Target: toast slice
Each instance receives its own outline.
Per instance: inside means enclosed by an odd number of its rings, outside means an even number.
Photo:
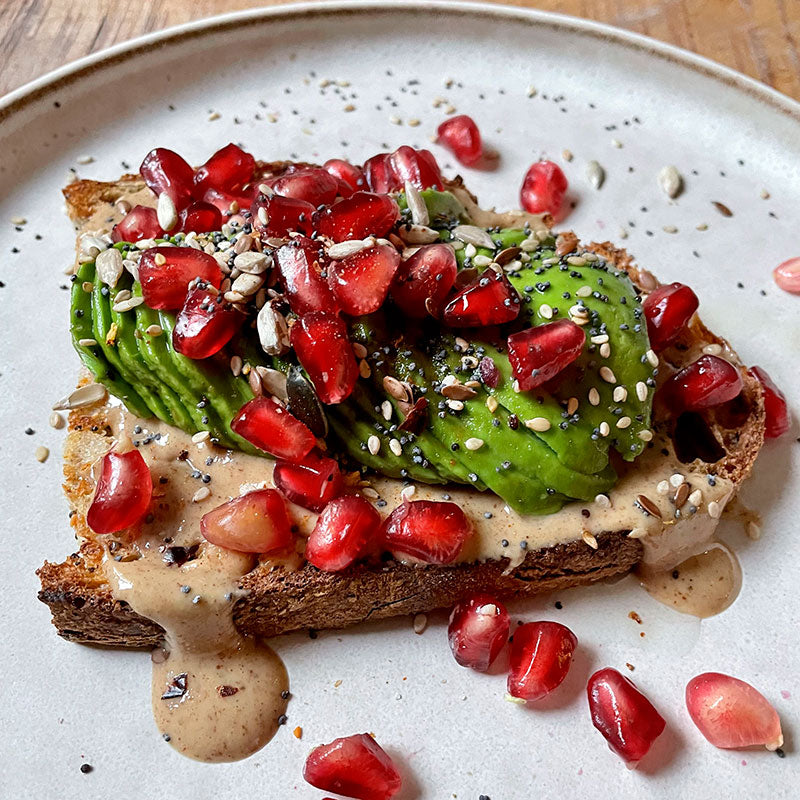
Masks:
[[[552,545],[530,550],[513,562],[508,558],[440,566],[416,566],[391,560],[378,564],[357,564],[340,573],[325,573],[305,562],[300,566],[265,561],[243,576],[234,613],[235,624],[242,633],[267,637],[301,629],[341,628],[364,621],[417,613],[452,605],[462,597],[479,590],[501,597],[527,596],[623,576],[645,560],[670,567],[713,531],[718,513],[709,514],[708,505],[690,516],[674,518],[669,498],[656,496],[655,489],[646,497],[659,508],[667,523],[653,527],[653,518],[638,506],[635,513],[648,518],[649,528],[640,528],[630,513],[604,516],[589,504],[579,503],[529,524],[562,528]],[[64,490],[72,509],[71,522],[79,548],[63,563],[46,563],[37,571],[41,581],[40,599],[50,607],[54,624],[63,637],[76,642],[136,648],[157,646],[165,633],[160,626],[115,598],[103,570],[105,548],[86,525],[85,512],[95,487],[90,468],[112,445],[114,409],[105,404],[71,411],[64,453]],[[676,458],[672,429],[654,419],[655,438],[647,453],[631,465],[621,479],[622,491],[635,486],[654,486],[679,469],[693,487],[707,487],[716,479],[725,486],[718,507],[731,498],[748,475],[763,442],[765,413],[761,385],[742,368],[744,390],[738,399],[724,408],[705,411],[696,421],[701,429],[681,432],[684,464]],[[138,176],[126,175],[114,182],[78,181],[64,189],[68,212],[80,234],[107,232],[120,217],[116,202],[155,205],[154,197]],[[670,371],[679,368],[710,346],[741,368],[737,355],[724,340],[711,333],[696,316],[676,344],[661,356]],[[645,294],[658,284],[650,273],[635,267],[626,253],[605,242],[586,246],[625,271]],[[504,505],[495,496],[460,489],[475,510],[496,511]],[[379,478],[374,485],[383,496],[400,498],[402,482]],[[477,204],[458,179],[447,186],[476,214]],[[258,165],[262,176],[278,175],[287,165],[283,162]],[[420,487],[424,497],[439,499],[443,487]],[[600,520],[590,533],[582,521],[591,514]],[[490,224],[490,212],[482,212],[482,224]],[[480,525],[491,525],[476,514]]]

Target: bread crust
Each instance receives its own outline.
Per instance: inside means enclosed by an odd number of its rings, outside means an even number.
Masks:
[[[267,564],[259,565],[240,580],[244,596],[235,604],[234,621],[242,633],[267,637],[302,629],[340,628],[359,623],[450,606],[474,591],[485,591],[502,598],[530,596],[623,576],[642,560],[642,543],[623,530],[600,533],[596,551],[579,540],[528,553],[522,564],[508,571],[508,561],[421,567],[390,561],[379,564],[358,564],[341,573],[325,573],[306,563],[298,570]],[[101,410],[90,414],[72,412],[64,456],[64,490],[74,512],[70,521],[81,543],[79,550],[62,563],[46,562],[37,572],[41,582],[39,598],[50,607],[54,624],[62,637],[76,642],[133,648],[156,646],[165,632],[154,622],[135,613],[126,603],[115,600],[102,570],[103,546],[90,539],[83,514],[93,491],[86,468],[108,449],[108,426]],[[726,452],[722,459],[706,469],[725,476],[738,488],[749,473],[764,441],[764,406],[761,386],[749,373],[743,372],[744,387],[739,412],[734,418],[712,410],[704,414],[705,421]],[[100,214],[105,228],[115,221],[114,203],[144,190],[140,177],[127,174],[115,182],[77,181],[64,189],[69,216],[83,231]],[[628,272],[636,284],[647,292],[657,285],[652,275],[635,267],[627,253],[606,242],[589,246]],[[699,342],[728,343],[710,332],[696,316],[675,346],[676,354]],[[288,166],[288,162],[260,163],[258,167],[261,176],[278,175]]]

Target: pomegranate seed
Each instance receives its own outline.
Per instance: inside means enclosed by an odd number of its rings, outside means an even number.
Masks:
[[[493,359],[488,356],[484,356],[479,363],[479,371],[482,382],[491,388],[495,388],[499,385],[500,377],[500,372]]]
[[[558,165],[550,161],[543,160],[535,163],[529,168],[524,178],[520,193],[520,201],[523,209],[531,213],[550,213],[553,217],[560,218],[563,210],[565,194],[569,186],[566,177]]]
[[[242,186],[250,182],[253,177],[256,164],[254,157],[231,142],[214,153],[197,171],[194,177],[194,182],[201,197],[208,189],[214,189],[220,192],[233,193],[241,190]]]
[[[519,296],[504,274],[490,269],[456,293],[444,308],[442,317],[445,324],[455,327],[470,327],[496,325],[515,320],[520,311],[520,300]]]
[[[796,257],[787,260],[774,269],[773,274],[774,280],[778,287],[787,292],[796,294],[800,294],[800,257]]]
[[[363,166],[363,171],[365,175],[365,179],[370,189],[374,192],[385,194],[391,192],[400,191],[404,188],[390,163],[390,154],[386,153],[380,153],[372,157],[365,162]]]
[[[347,329],[343,321],[329,312],[315,311],[304,315],[292,326],[290,336],[299,361],[308,374],[321,401],[326,404],[340,403],[350,395],[359,376],[358,368],[348,336]]]
[[[354,192],[367,189],[367,183],[364,173],[360,168],[340,159],[330,159],[323,164],[323,168],[336,178],[346,184],[350,190],[346,195],[340,191],[341,196],[349,196]]]
[[[223,274],[216,260],[205,252],[189,247],[154,247],[144,251],[139,263],[139,276],[145,303],[152,309],[174,310],[183,307],[190,282],[198,278],[218,289],[223,279]]]
[[[219,209],[214,204],[204,201],[196,201],[179,213],[178,231],[187,232],[193,231],[197,233],[216,231],[220,230],[222,223],[222,215]]]
[[[672,406],[677,413],[684,411],[698,411],[716,406],[733,399],[738,396],[743,387],[743,381],[739,370],[726,360],[712,355],[703,355],[693,363],[673,375],[662,387],[663,396],[668,404]]]
[[[549,381],[580,356],[586,338],[583,329],[570,320],[558,320],[521,331],[508,337],[508,354],[512,369],[512,373],[522,391],[531,390]]]
[[[399,208],[393,199],[387,196],[366,192],[356,192],[350,197],[315,214],[315,229],[321,234],[330,238],[335,242],[341,242],[350,239],[362,239],[371,234],[380,237],[385,236],[399,219]]]
[[[609,747],[629,764],[634,765],[647,753],[655,740],[664,730],[665,722],[656,709],[631,681],[613,668],[605,668],[594,673],[589,679],[587,689],[589,706],[593,724],[607,740]]]
[[[276,486],[291,502],[316,512],[321,511],[327,504],[342,492],[342,478],[338,464],[335,460],[324,455],[318,449],[313,449],[304,458],[293,462],[279,461],[274,465],[273,478]]]
[[[450,617],[448,629],[448,640],[454,657],[458,664],[482,672],[487,671],[502,649],[508,637],[510,622],[508,613],[504,605],[487,594],[478,594],[460,602],[454,608]]]
[[[387,157],[391,168],[396,176],[401,189],[404,188],[406,181],[410,182],[420,189],[432,188],[442,190],[443,186],[439,167],[433,154],[427,150],[416,150],[409,146],[402,146]]]
[[[790,418],[785,395],[776,385],[766,371],[758,366],[753,366],[749,371],[760,383],[764,392],[765,414],[765,438],[777,438],[787,432],[790,426]]]
[[[360,800],[389,800],[401,789],[402,780],[392,760],[370,735],[363,733],[337,739],[329,744],[316,747],[309,755],[304,766],[303,777],[308,783],[317,788]]]
[[[234,202],[242,210],[246,210],[250,209],[254,196],[252,192],[249,194],[233,194],[219,191],[213,188],[209,188],[205,192],[203,196],[204,201],[213,205],[220,211],[224,218],[229,218],[237,213],[231,210]]]
[[[276,194],[308,202],[315,206],[331,204],[338,194],[338,182],[329,172],[322,168],[308,168],[288,171],[272,183],[272,188]]]
[[[269,453],[276,458],[291,461],[299,461],[305,457],[316,444],[315,437],[305,424],[296,418],[271,397],[257,396],[243,406],[231,422],[231,429],[256,447]]]
[[[134,243],[144,239],[156,239],[164,234],[158,222],[157,213],[155,209],[147,206],[137,205],[126,214],[121,221],[114,225],[111,232],[111,237],[114,242],[127,242]]]
[[[252,223],[256,230],[267,236],[274,237],[282,237],[293,231],[298,231],[310,235],[312,228],[312,218],[316,208],[306,201],[275,194],[270,197],[259,196],[251,205]]]
[[[284,501],[279,493],[272,488],[253,491],[224,503],[203,516],[200,523],[200,530],[205,539],[218,546],[231,550],[248,553],[268,554],[287,549],[293,542],[291,524]]]
[[[194,193],[194,170],[182,157],[173,151],[165,148],[156,148],[148,153],[141,164],[139,172],[147,185],[156,195],[166,192],[173,201],[179,212],[191,203]]]
[[[437,130],[439,141],[451,150],[459,162],[467,166],[471,166],[481,160],[483,153],[481,135],[475,122],[468,115],[459,115],[448,119],[439,126]]]
[[[735,749],[759,745],[763,745],[769,750],[774,750],[782,746],[784,741],[778,714],[762,694],[749,684],[739,679],[721,673],[709,672],[697,676],[687,684],[685,697],[687,709],[692,720],[706,739],[717,748]]]
[[[435,316],[439,315],[446,298],[455,282],[457,271],[457,264],[454,251],[446,245],[434,244],[419,248],[414,254],[400,265],[392,289],[392,298],[404,313],[415,318],[424,318],[430,313]]]
[[[86,515],[87,523],[92,530],[100,534],[115,533],[133,525],[141,519],[149,508],[152,492],[152,480],[150,471],[140,452],[136,449],[123,453],[109,452],[103,457],[95,493]]]
[[[215,354],[225,346],[244,322],[245,317],[230,304],[224,301],[221,295],[200,287],[189,290],[182,308],[177,315],[172,336],[172,340],[175,351],[193,359],[203,359]]]
[[[420,501],[404,502],[397,507],[384,523],[384,536],[387,549],[412,556],[428,564],[447,564],[453,562],[458,556],[465,542],[473,534],[473,527],[460,507],[450,502]]]
[[[286,296],[292,310],[297,314],[301,315],[310,311],[324,311],[336,314],[339,309],[333,293],[326,279],[322,274],[326,264],[324,253],[319,242],[303,237],[297,237],[278,248],[275,254],[275,262],[282,280]]]
[[[643,305],[651,347],[656,352],[662,351],[677,338],[699,306],[699,300],[691,288],[683,284],[676,282],[671,284],[661,286],[652,291],[645,299]]]
[[[319,517],[307,543],[305,554],[308,561],[321,570],[331,572],[343,570],[357,560],[373,551],[379,538],[381,518],[377,510],[366,499],[356,496],[344,496],[334,500],[326,506]]]
[[[394,246],[378,244],[360,251],[339,261],[332,262],[329,271],[330,285],[342,311],[347,314],[355,316],[371,313],[378,310],[383,304],[400,262],[400,257]]]
[[[559,686],[565,679],[572,663],[573,654],[578,640],[574,633],[564,625],[549,621],[544,621],[524,624],[515,630],[510,652],[510,665],[507,686],[510,695],[531,702],[541,700]]]

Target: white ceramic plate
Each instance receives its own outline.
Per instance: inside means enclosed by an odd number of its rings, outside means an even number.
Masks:
[[[744,590],[729,611],[701,623],[658,606],[633,583],[570,592],[515,607],[518,619],[554,618],[569,624],[581,639],[582,655],[556,699],[540,711],[505,703],[503,675],[476,675],[455,665],[446,644],[444,615],[433,615],[424,635],[415,636],[407,619],[309,639],[301,634],[276,641],[293,684],[288,724],[264,750],[242,763],[214,767],[184,760],[162,742],[150,717],[148,656],[80,647],[58,639],[37,596],[35,570],[45,558],[60,560],[73,547],[59,483],[61,433],[48,428],[49,406],[73,384],[79,364],[67,338],[67,301],[61,271],[72,259],[73,236],[58,194],[70,168],[84,177],[113,179],[157,145],[175,148],[196,164],[231,139],[265,159],[348,157],[355,161],[403,143],[425,146],[445,112],[432,104],[438,95],[475,118],[502,161],[496,173],[464,173],[483,201],[515,207],[522,173],[533,160],[571,150],[575,159],[564,166],[579,204],[569,221],[584,238],[619,238],[624,227],[630,251],[662,278],[692,283],[709,326],[728,335],[746,361],[765,366],[793,399],[799,393],[800,299],[782,293],[771,283],[771,267],[798,252],[797,228],[800,203],[800,107],[781,95],[709,62],[640,37],[574,19],[490,6],[419,3],[346,5],[340,3],[245,12],[158,33],[71,65],[0,101],[0,306],[2,338],[0,450],[4,519],[0,538],[4,719],[0,764],[1,797],[319,798],[300,776],[310,746],[355,731],[373,731],[401,765],[407,782],[400,798],[644,797],[796,797],[799,776],[793,741],[800,716],[797,658],[800,651],[800,562],[796,554],[800,496],[798,431],[767,445],[743,496],[764,515],[763,540],[749,542],[734,523],[724,523],[722,536],[736,547],[744,570]],[[704,670],[721,670],[750,680],[774,702],[784,722],[788,755],[714,750],[692,726],[682,703],[686,680]],[[591,669],[633,663],[633,677],[667,718],[668,729],[638,772],[627,772],[590,724],[583,687]],[[655,183],[660,166],[675,163],[686,177],[686,192],[670,203]],[[584,171],[595,158],[608,174],[600,192],[589,187]],[[53,453],[44,465],[33,458],[39,444]],[[19,214],[30,221],[18,232],[9,220]],[[711,201],[724,202],[734,215],[722,217]],[[432,147],[450,173],[451,157]],[[627,617],[632,609],[641,614],[641,627]]]

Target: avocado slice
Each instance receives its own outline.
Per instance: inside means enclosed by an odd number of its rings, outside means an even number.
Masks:
[[[95,275],[95,262],[87,262],[80,266],[71,290],[71,310],[70,327],[72,342],[84,365],[98,382],[102,383],[111,393],[120,398],[130,412],[137,416],[144,418],[151,416],[153,412],[142,397],[109,363],[98,340],[98,344],[88,346],[80,344],[82,340],[95,339],[92,308],[92,292],[88,292],[83,289],[83,283],[94,283]]]
[[[429,226],[435,229],[446,228],[456,224],[469,222],[466,210],[460,201],[450,191],[440,191],[432,189],[424,189],[419,192],[426,206],[429,217]],[[401,193],[395,197],[402,214],[408,210],[408,205],[405,193]]]

